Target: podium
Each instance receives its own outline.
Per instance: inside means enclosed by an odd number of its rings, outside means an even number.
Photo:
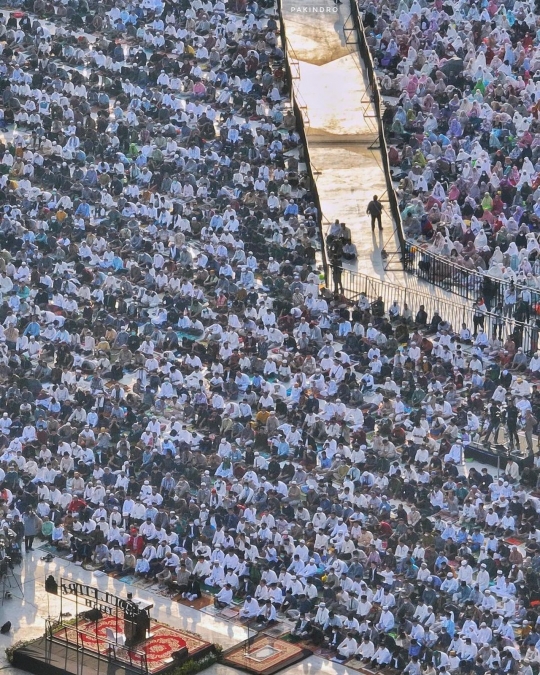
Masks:
[[[147,633],[150,627],[150,610],[153,605],[147,602],[139,600],[129,600],[124,610],[124,632],[126,639],[126,645],[133,646],[147,639]]]

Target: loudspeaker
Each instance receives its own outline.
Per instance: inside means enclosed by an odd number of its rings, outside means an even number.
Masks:
[[[182,648],[172,653],[171,656],[175,661],[181,661],[185,660],[188,656],[188,651],[187,647],[182,647]]]
[[[58,593],[58,584],[53,576],[54,575],[49,575],[46,579],[45,584],[45,588],[46,592],[57,595]]]
[[[102,612],[95,608],[84,613],[83,616],[87,619],[91,621],[99,621],[103,616]]]

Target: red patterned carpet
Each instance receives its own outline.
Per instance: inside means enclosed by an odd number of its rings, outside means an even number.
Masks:
[[[312,651],[295,644],[267,636],[261,636],[254,641],[246,651],[245,644],[235,647],[226,652],[223,659],[224,664],[235,668],[239,668],[255,675],[273,675],[279,671],[312,655]]]
[[[149,673],[157,673],[171,665],[172,654],[186,647],[190,658],[196,655],[202,656],[212,645],[202,640],[195,635],[174,629],[158,622],[152,621],[150,631],[151,637],[132,648],[116,646],[115,651],[117,660],[140,667],[142,658],[142,654],[146,655]],[[79,622],[78,627],[79,631],[77,640],[77,630],[74,625],[62,628],[55,632],[57,636],[75,645],[83,644],[85,649],[106,658],[109,645],[106,638],[106,628],[112,629],[115,633],[123,633],[123,621],[119,618],[118,627],[116,617],[105,617],[97,622],[83,620]]]

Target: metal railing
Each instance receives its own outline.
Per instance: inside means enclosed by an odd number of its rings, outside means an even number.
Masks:
[[[301,78],[300,65],[300,61],[289,39],[285,38],[284,47],[286,48],[284,49],[290,74],[290,79],[293,98],[294,96],[293,104],[296,103],[302,114],[302,119],[304,130],[310,126],[309,110],[307,104],[302,96],[298,83]]]
[[[382,298],[386,312],[396,300],[402,313],[407,306],[411,311],[414,318],[422,306],[428,316],[428,323],[436,312],[446,321],[450,323],[454,331],[459,334],[463,323],[473,332],[475,313],[473,303],[467,303],[439,297],[435,294],[388,283],[367,275],[341,268],[341,283],[343,287],[343,295],[355,303],[363,292],[371,303],[378,298]],[[514,334],[517,346],[522,346],[526,352],[533,352],[537,350],[539,329],[535,324],[534,320],[527,322],[516,321],[513,316],[498,316],[491,312],[487,312],[484,316],[484,323],[483,327],[490,338],[500,321],[502,323],[502,339]]]
[[[378,136],[386,185],[386,190],[390,209],[401,251],[404,252],[405,241],[400,209],[390,170],[388,150],[382,119],[383,108],[384,104],[380,93],[379,84],[371,52],[368,45],[358,0],[351,0],[351,16],[358,38],[358,51],[365,67],[374,106],[378,129]]]
[[[416,243],[407,241],[404,248],[403,259],[405,271],[455,294],[472,301],[481,296],[485,299],[488,308],[495,306],[499,302],[504,302],[505,291],[514,288],[518,296],[525,290],[530,291],[532,298],[531,305],[536,306],[540,301],[540,290],[507,280],[496,278],[483,271],[473,270],[458,265],[450,258],[438,255],[420,247]]]

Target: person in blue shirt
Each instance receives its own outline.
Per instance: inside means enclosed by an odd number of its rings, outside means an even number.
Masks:
[[[286,440],[283,438],[278,442],[277,447],[278,456],[287,457],[288,457],[290,451],[290,447]]]
[[[122,271],[126,271],[124,267],[123,266],[123,260],[117,255],[116,254],[113,258],[111,265],[115,272]]]
[[[86,200],[83,200],[79,205],[76,210],[75,214],[84,218],[89,218],[90,216],[90,207]]]
[[[262,381],[262,376],[259,374],[255,374],[253,377],[251,384],[252,388],[257,392],[259,391],[262,385],[263,379]]]
[[[475,528],[471,538],[471,542],[470,547],[473,553],[478,552],[484,543],[484,536],[480,530],[480,528]]]
[[[445,619],[443,621],[443,625],[446,629],[447,634],[452,638],[454,637],[455,631],[455,623],[452,617],[452,613],[447,611]]]
[[[284,218],[287,222],[291,217],[298,215],[299,211],[298,206],[294,201],[295,200],[290,200],[288,205],[287,206],[284,211]]]
[[[390,503],[388,502],[388,498],[385,496],[382,497],[382,502],[379,508],[380,515],[383,516],[388,517],[392,511],[392,507]]]
[[[36,321],[34,316],[28,324],[22,334],[29,337],[33,336],[38,338],[40,334],[40,324]]]
[[[406,565],[404,565],[406,579],[413,580],[417,578],[419,568],[412,559],[408,559]]]
[[[468,537],[468,533],[466,527],[462,526],[459,531],[456,538],[456,543],[460,545],[467,542]]]
[[[146,520],[150,518],[153,523],[158,512],[155,506],[150,506],[146,509],[145,514],[145,518]]]
[[[467,583],[466,581],[461,581],[457,590],[453,597],[453,601],[454,600],[461,604],[466,602],[471,597],[473,590]]]
[[[82,181],[84,185],[93,185],[97,184],[97,179],[98,177],[94,165],[91,165],[87,171]]]
[[[331,459],[327,457],[326,452],[322,450],[320,458],[320,463],[321,469],[329,469],[332,463]]]
[[[437,590],[441,587],[442,582],[441,578],[436,575],[432,575],[434,576],[428,578],[428,583],[431,583],[433,588],[429,590],[429,588],[424,591],[424,599],[427,604],[432,604],[435,602],[435,598],[430,596],[431,594],[426,592],[432,590]]]
[[[323,497],[320,502],[320,506],[325,513],[329,511],[332,505],[330,499],[327,497]]]
[[[435,564],[435,571],[439,571],[443,564],[448,564],[448,558],[444,555],[445,554],[441,551],[436,559]]]
[[[135,160],[135,166],[138,167],[143,167],[147,165],[147,161],[145,155],[144,156],[140,150],[139,153]]]
[[[421,646],[416,639],[413,638],[409,647],[408,653],[409,657],[415,661],[417,661],[420,654],[422,650]]]

